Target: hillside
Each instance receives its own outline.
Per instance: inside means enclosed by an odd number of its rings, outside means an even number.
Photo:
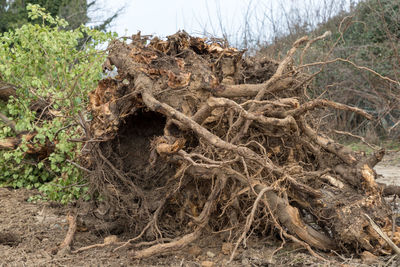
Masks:
[[[329,99],[342,103],[361,108],[374,115],[375,119],[371,123],[357,116],[338,111],[327,115],[338,130],[350,130],[367,138],[374,143],[379,143],[379,138],[386,138],[397,140],[400,136],[400,59],[399,55],[400,43],[400,2],[396,0],[369,0],[361,1],[350,11],[338,14],[312,31],[307,31],[298,26],[298,32],[276,39],[273,43],[261,48],[259,53],[271,57],[284,54],[290,47],[290,43],[301,35],[306,34],[317,37],[326,31],[332,32],[331,38],[316,43],[304,57],[304,68],[313,73],[317,74],[308,92],[310,96]],[[312,61],[313,65],[306,65]]]

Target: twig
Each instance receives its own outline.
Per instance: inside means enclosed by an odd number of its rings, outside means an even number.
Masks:
[[[327,37],[331,36],[331,31],[326,31],[324,34],[317,37],[307,42],[307,43],[301,54],[300,59],[300,64],[303,64],[303,58],[306,52],[311,45],[315,42],[319,40],[325,39]]]
[[[302,115],[308,111],[314,109],[318,107],[329,107],[341,110],[345,110],[353,112],[358,114],[370,120],[374,118],[369,114],[363,110],[356,107],[354,107],[339,103],[324,99],[317,99],[308,102],[302,105],[296,109],[292,110],[286,112],[286,115],[298,116]]]
[[[78,168],[86,172],[91,173],[92,173],[92,171],[72,161],[68,159],[66,161]]]
[[[400,82],[394,80],[388,77],[384,76],[369,68],[368,67],[360,66],[351,61],[347,59],[339,58],[335,58],[335,59],[327,61],[319,62],[315,62],[307,64],[302,65],[297,68],[303,68],[313,66],[321,65],[325,65],[337,62],[343,62],[351,64],[353,66],[358,69],[363,70],[370,72],[375,75],[382,79],[395,84],[400,85]]]
[[[379,147],[378,146],[369,144],[365,139],[366,138],[356,135],[355,135],[351,133],[337,130],[333,130],[334,133],[338,134],[347,135],[358,139],[368,146],[374,150],[377,150],[381,148]]]
[[[56,138],[60,132],[72,126],[76,126],[78,124],[74,123],[71,123],[67,125],[68,126],[63,127],[58,130],[57,131],[54,135]]]

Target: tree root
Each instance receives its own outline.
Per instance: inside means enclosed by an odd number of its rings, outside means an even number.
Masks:
[[[165,41],[156,39],[144,43],[139,34],[131,45],[117,41],[109,45],[109,64],[118,68],[119,78],[100,81],[99,86],[91,95],[91,110],[94,118],[88,127],[88,138],[105,141],[92,145],[87,162],[94,162],[88,174],[93,187],[99,187],[129,217],[135,226],[133,238],[119,245],[114,251],[128,247],[143,248],[132,252],[132,258],[142,258],[178,250],[205,234],[205,227],[211,227],[213,232],[233,231],[237,239],[230,258],[232,260],[241,244],[245,244],[248,234],[254,232],[263,233],[278,230],[284,245],[286,238],[299,243],[313,255],[323,260],[313,249],[324,250],[352,251],[361,248],[377,254],[384,250],[382,240],[375,232],[368,230],[369,220],[363,215],[368,209],[368,216],[381,225],[385,225],[390,214],[388,207],[382,196],[382,188],[376,184],[373,166],[382,159],[385,151],[377,151],[370,157],[354,152],[313,128],[312,114],[319,108],[331,108],[353,113],[369,120],[371,115],[361,109],[323,99],[311,100],[303,95],[312,76],[302,73],[292,64],[296,51],[305,44],[301,59],[313,42],[325,38],[327,33],[310,41],[305,36],[296,41],[282,61],[270,63],[271,70],[264,70],[265,62],[254,60],[254,75],[242,76],[250,71],[240,69],[241,51],[208,43],[201,39],[178,33]],[[266,71],[258,76],[256,68]],[[251,66],[253,61],[249,59],[244,65]],[[146,161],[149,167],[139,169]]]
[[[169,242],[171,243],[160,244],[154,245],[148,248],[141,250],[132,252],[131,255],[134,259],[140,259],[147,258],[149,257],[167,253],[181,249],[189,244],[193,242],[200,237],[201,233],[202,232],[200,228],[198,229],[197,229],[193,232],[182,237],[175,241]]]
[[[76,230],[77,229],[76,216],[72,215],[73,214],[68,214],[67,216],[67,220],[69,224],[69,227],[66,235],[64,240],[63,241],[57,248],[53,248],[51,252],[53,255],[62,250],[66,249],[70,249],[71,245],[73,241]]]
[[[195,230],[191,233],[184,236],[176,240],[169,243],[160,244],[154,245],[148,248],[141,250],[132,252],[132,257],[136,259],[144,258],[169,252],[174,251],[181,249],[194,241],[199,238],[204,228],[207,224],[209,220],[216,198],[221,191],[225,187],[226,181],[225,175],[221,174],[217,180],[216,185],[213,189],[209,196],[207,201],[201,213],[195,220],[197,226]]]
[[[105,238],[104,237],[104,242],[101,244],[95,244],[80,248],[76,250],[71,252],[72,253],[74,254],[86,251],[91,249],[98,248],[102,248],[116,243],[118,239],[117,238],[115,235],[111,235],[113,236],[109,236]]]

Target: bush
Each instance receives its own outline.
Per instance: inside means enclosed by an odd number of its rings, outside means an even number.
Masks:
[[[97,48],[112,38],[111,33],[105,33],[82,26],[75,30],[66,30],[68,23],[64,20],[50,16],[45,10],[37,5],[28,5],[29,18],[33,20],[41,19],[41,24],[26,24],[16,30],[7,32],[0,36],[0,79],[17,86],[16,97],[11,97],[8,102],[0,107],[2,112],[15,122],[17,133],[34,133],[33,145],[48,144],[54,147],[54,151],[45,158],[33,158],[26,153],[28,149],[27,141],[23,140],[21,145],[16,149],[11,151],[0,151],[0,184],[6,186],[36,188],[44,192],[46,197],[65,203],[79,196],[87,190],[84,184],[81,171],[74,162],[82,148],[82,143],[69,141],[82,136],[83,131],[79,124],[79,119],[85,118],[84,112],[88,98],[88,92],[94,88],[101,77],[101,66],[105,59],[106,53]],[[15,135],[11,128],[4,125],[0,131],[0,139]]]

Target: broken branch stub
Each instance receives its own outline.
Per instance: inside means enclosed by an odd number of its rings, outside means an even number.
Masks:
[[[92,147],[86,155],[91,188],[104,196],[119,218],[126,218],[135,241],[148,240],[175,240],[169,243],[155,245],[134,253],[135,259],[178,249],[194,240],[211,228],[213,232],[235,231],[242,241],[248,233],[263,236],[274,230],[284,231],[284,235],[310,249],[352,251],[356,249],[360,252],[366,250],[376,254],[386,253],[391,249],[380,236],[370,229],[365,213],[384,229],[391,229],[390,208],[382,196],[380,188],[374,181],[376,175],[372,168],[382,157],[382,151],[372,159],[348,150],[320,132],[314,130],[307,114],[320,107],[345,110],[370,118],[365,111],[326,100],[308,100],[303,95],[305,82],[310,76],[294,68],[293,55],[310,41],[305,37],[298,40],[282,62],[275,62],[264,57],[244,57],[241,51],[179,32],[163,40],[155,38],[149,41],[136,34],[129,43],[116,40],[110,44],[106,68],[117,68],[118,76],[102,80],[90,96],[89,111],[94,115],[88,129],[94,142],[87,142]]]

